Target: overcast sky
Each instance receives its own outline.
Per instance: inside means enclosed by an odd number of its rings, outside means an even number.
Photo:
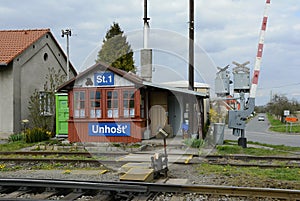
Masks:
[[[70,39],[70,60],[79,72],[93,64],[96,54],[99,50],[106,32],[113,22],[118,22],[127,36],[135,55],[135,64],[139,66],[139,55],[138,50],[142,47],[143,9],[143,0],[49,0],[45,1],[37,0],[0,0],[0,21],[2,30],[15,29],[30,29],[49,28],[63,49],[66,50],[66,38],[61,37],[61,29],[71,28],[73,34]],[[234,66],[231,61],[242,63],[250,60],[251,75],[255,61],[259,34],[266,0],[195,0],[195,58],[196,80],[213,85],[217,66],[222,67],[230,64],[230,71]],[[271,0],[271,6],[269,12],[269,18],[265,40],[265,45],[258,86],[256,101],[257,105],[267,104],[271,95],[276,93],[285,95],[290,99],[300,99],[300,2],[296,0]],[[188,0],[148,0],[148,13],[150,18],[150,26],[152,30],[150,36],[150,45],[154,50],[155,74],[166,75],[165,81],[169,81],[181,79],[187,79],[187,58],[188,17]],[[161,81],[161,77],[153,80]]]

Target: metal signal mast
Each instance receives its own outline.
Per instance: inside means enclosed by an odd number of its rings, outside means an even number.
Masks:
[[[265,8],[262,23],[259,39],[258,47],[257,51],[255,64],[250,91],[250,96],[249,94],[248,102],[244,110],[233,110],[229,111],[229,118],[228,127],[233,129],[233,134],[235,135],[237,134],[242,136],[238,139],[238,144],[246,149],[247,145],[247,141],[245,137],[245,122],[248,117],[253,113],[255,105],[255,100],[256,92],[260,70],[264,44],[264,40],[267,23],[268,18],[267,13],[268,15],[268,10],[270,6],[270,1],[272,0],[266,0]]]

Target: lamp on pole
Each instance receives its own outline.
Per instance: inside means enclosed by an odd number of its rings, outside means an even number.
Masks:
[[[71,29],[65,29],[67,30],[62,30],[62,35],[60,36],[64,37],[66,34],[67,40],[67,80],[71,79],[70,78],[69,67],[69,37],[70,37],[72,33],[71,34]]]

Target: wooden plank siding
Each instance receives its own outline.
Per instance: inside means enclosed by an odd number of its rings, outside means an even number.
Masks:
[[[70,142],[117,142],[130,143],[141,142],[146,125],[146,119],[141,118],[141,112],[140,108],[141,102],[141,97],[140,90],[133,87],[120,87],[96,88],[90,88],[79,88],[69,91],[68,101],[70,113],[69,114],[68,127],[69,131],[68,138]],[[130,123],[130,136],[117,136],[113,137],[109,136],[90,136],[88,132],[88,127],[89,123],[115,123],[113,122],[122,123]],[[106,98],[104,94],[109,90],[117,90],[120,92],[119,103],[119,118],[107,118]],[[101,118],[89,118],[89,91],[100,90],[104,93],[101,96]],[[121,110],[123,109],[123,97],[120,96],[124,90],[134,90],[134,108],[135,112],[134,117],[125,118]],[[85,116],[80,118],[75,118],[74,111],[74,91],[84,91],[86,95],[85,98]]]

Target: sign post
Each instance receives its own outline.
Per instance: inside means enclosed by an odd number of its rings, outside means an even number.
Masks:
[[[287,117],[285,118],[286,124],[286,133],[288,129],[287,128],[287,123],[290,123],[290,131],[288,132],[292,132],[292,128],[293,124],[294,123],[298,121],[298,118],[294,117]]]

